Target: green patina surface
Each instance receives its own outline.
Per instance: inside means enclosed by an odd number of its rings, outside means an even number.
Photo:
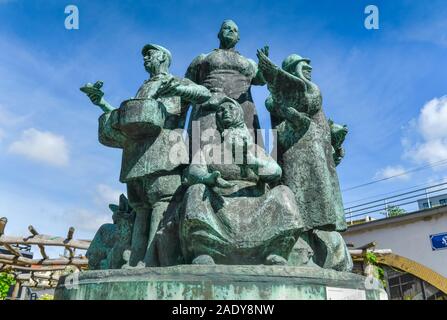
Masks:
[[[55,298],[64,299],[328,299],[328,288],[334,288],[332,295],[337,294],[336,288],[364,290],[364,278],[351,274],[352,260],[341,234],[346,228],[341,194],[336,168],[344,156],[343,142],[348,131],[346,127],[327,120],[323,111],[322,95],[317,85],[312,81],[310,60],[295,54],[288,55],[279,68],[270,60],[267,46],[257,51],[258,63],[241,55],[235,48],[240,39],[238,27],[234,21],[224,20],[218,33],[219,47],[206,54],[199,54],[189,66],[183,79],[169,74],[172,56],[169,50],[157,44],[146,44],[141,51],[148,76],[133,98],[124,100],[117,109],[104,99],[103,81],[87,84],[80,89],[104,112],[99,118],[98,140],[105,146],[122,149],[121,182],[127,185],[127,198],[121,197],[119,206],[112,206],[114,224],[101,225],[87,253],[91,271],[80,274],[77,290],[65,286],[62,278]],[[261,136],[252,130],[260,128],[255,106],[250,91],[252,85],[267,85],[270,94],[266,101],[273,127],[279,133],[275,142],[279,155],[275,158],[266,152]],[[190,105],[191,110],[187,141],[181,137]],[[378,291],[368,290],[363,298],[378,299]]]
[[[379,288],[372,290],[365,288],[365,278],[358,275],[319,268],[315,268],[280,266],[226,266],[222,265],[202,266],[183,265],[174,267],[154,268],[148,268],[125,270],[90,271],[80,274],[78,287],[68,289],[63,285],[64,279],[60,282],[56,292],[56,298],[69,300],[80,299],[114,299],[149,300],[154,299],[197,300],[212,299],[235,300],[255,300],[259,299],[272,300],[300,299],[307,300],[324,300],[328,299],[326,287],[365,290],[367,299],[378,300],[383,289]]]

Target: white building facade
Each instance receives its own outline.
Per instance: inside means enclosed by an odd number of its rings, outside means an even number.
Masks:
[[[342,234],[347,244],[353,244],[356,248],[371,242],[376,242],[376,249],[391,249],[393,253],[415,261],[429,268],[447,278],[447,243],[442,243],[447,240],[447,223],[447,206],[443,206],[380,220],[376,220],[362,224],[350,226],[347,231]]]
[[[383,266],[387,283],[386,290],[391,300],[447,300],[447,206],[439,206],[434,208],[384,219],[367,222],[350,226],[343,236],[347,244],[351,244],[355,247],[360,247],[375,242],[375,249],[391,249],[392,253],[406,259],[410,265],[415,266],[414,262],[426,268],[419,276],[388,266]],[[420,271],[422,267],[415,267]]]

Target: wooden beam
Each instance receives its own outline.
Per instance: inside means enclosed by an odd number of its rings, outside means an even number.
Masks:
[[[54,288],[58,285],[56,284],[52,285],[37,283],[29,283],[24,285],[27,287],[32,288],[51,289]]]
[[[13,255],[4,254],[0,254],[0,263],[12,262],[12,264],[31,265],[67,265],[84,266],[88,265],[88,259],[83,259],[79,258],[69,259],[64,258],[54,259],[41,259],[43,260],[36,259],[32,259],[24,257],[17,257]]]
[[[31,225],[28,227],[28,229],[33,236],[39,235],[39,234],[35,228]]]
[[[68,232],[66,240],[67,242],[73,239],[73,237],[75,229],[74,227],[70,227]]]
[[[42,275],[34,273],[32,275],[28,273],[26,274],[19,274],[16,276],[16,280],[21,281],[26,281],[33,280],[34,278],[38,279],[51,280],[57,281],[59,280],[59,276],[47,275]]]
[[[417,262],[402,256],[395,254],[386,255],[378,256],[378,263],[390,266],[411,274],[427,282],[437,288],[444,293],[447,294],[447,278],[438,273],[431,269]]]
[[[13,301],[14,300],[17,300],[20,287],[20,282],[17,281],[14,286],[13,292],[11,297]]]
[[[53,271],[62,271],[66,269],[68,265],[58,266],[60,265],[49,266],[33,265],[35,266],[28,267],[17,265],[9,265],[7,266],[13,270],[24,271],[42,272]],[[2,266],[0,264],[0,271]]]
[[[14,255],[18,257],[22,256],[22,255],[19,250],[13,247],[9,244],[3,244],[6,249],[8,250]]]
[[[371,242],[362,246],[361,246],[355,249],[363,249],[361,250],[369,249],[376,246],[376,242],[372,241],[374,242]]]
[[[38,244],[39,249],[42,257],[44,258],[42,259],[47,259],[49,258],[45,251],[45,247],[41,244]],[[30,232],[31,232],[33,236],[35,236],[39,235],[39,234],[35,228],[31,225],[28,228]]]
[[[385,249],[369,250],[366,251],[361,249],[349,249],[349,254],[350,252],[351,256],[362,256],[366,253],[364,252],[371,252],[377,255],[391,254],[393,250],[389,249]]]
[[[7,219],[6,217],[2,217],[1,219],[0,217],[0,236],[4,234],[4,230],[8,220]]]
[[[65,240],[65,242],[66,242],[70,241],[73,237],[75,229],[73,228],[75,227],[70,227],[68,232],[67,237]],[[70,259],[74,258],[74,253],[73,249],[68,246],[65,246],[65,248],[69,253],[69,257]]]
[[[79,249],[87,250],[92,242],[84,240],[71,240],[67,241],[61,237],[54,237],[46,235],[42,235],[38,235],[27,238],[18,237],[1,235],[0,238],[0,245],[9,244],[14,244],[37,245],[43,245],[52,246],[69,247]]]
[[[26,287],[33,288],[45,288],[47,289],[54,288],[57,286],[57,282],[53,282],[46,280],[35,280],[31,279],[28,281],[25,280],[20,282],[21,285]]]

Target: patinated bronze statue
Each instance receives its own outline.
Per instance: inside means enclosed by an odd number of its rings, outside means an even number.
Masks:
[[[100,107],[105,112],[99,119],[99,140],[103,145],[123,149],[123,155],[120,181],[127,184],[129,202],[136,212],[132,238],[130,265],[135,266],[140,262],[150,266],[180,263],[179,248],[171,247],[173,252],[156,249],[155,235],[163,220],[168,220],[176,216],[176,195],[180,191],[182,170],[188,163],[187,151],[179,153],[185,157],[173,160],[169,155],[171,146],[182,141],[181,132],[175,131],[184,120],[182,107],[192,102],[199,103],[209,99],[209,91],[187,79],[175,79],[168,71],[171,61],[171,53],[164,47],[150,43],[142,49],[145,69],[150,75],[137,92],[136,97],[125,101],[116,110],[104,98],[100,83],[93,85],[89,84],[80,89],[86,93],[93,103]],[[179,96],[159,97],[166,87],[175,86],[177,91],[187,97],[187,102]],[[193,94],[187,87],[194,87]],[[175,237],[169,241],[176,241]]]
[[[278,68],[269,58],[267,46],[258,51],[258,64],[238,53],[234,48],[239,40],[239,29],[232,20],[224,20],[218,34],[220,47],[207,54],[199,55],[188,67],[185,79],[170,75],[171,52],[160,45],[148,44],[142,50],[144,65],[150,76],[139,89],[135,97],[122,102],[116,109],[105,100],[101,81],[80,88],[104,112],[99,118],[99,140],[103,145],[123,149],[120,181],[127,184],[128,201],[122,194],[119,205],[111,205],[114,223],[100,226],[87,253],[90,271],[77,273],[75,287],[62,276],[55,294],[60,299],[332,299],[383,299],[383,288],[371,288],[364,277],[350,273],[352,260],[340,232],[346,229],[341,195],[336,169],[345,154],[342,146],[348,128],[327,120],[322,108],[322,97],[319,87],[312,81],[310,60],[295,54],[289,55]],[[277,130],[277,160],[263,148],[262,138],[252,131],[260,127],[250,90],[252,85],[267,84],[270,94],[266,101],[273,129]],[[188,128],[185,132],[186,116],[192,105]]]
[[[244,121],[249,130],[260,128],[259,122],[255,106],[250,91],[251,85],[264,85],[265,82],[254,61],[241,55],[235,48],[240,39],[238,27],[234,21],[230,20],[225,20],[222,24],[218,36],[220,43],[219,48],[207,54],[202,54],[195,58],[187,69],[186,78],[206,87],[213,93],[221,93],[226,96],[235,100],[240,104],[244,112]],[[199,105],[195,105],[192,111],[191,120],[200,122],[200,128],[216,128],[214,113],[216,111]],[[262,146],[262,137],[257,137],[255,132],[251,131],[254,140],[258,145]]]
[[[229,148],[230,161],[223,164],[201,162],[190,164],[187,173],[189,187],[184,199],[184,210],[181,216],[180,238],[186,263],[202,264],[286,264],[293,246],[302,230],[302,224],[299,209],[295,204],[293,193],[287,186],[278,186],[270,190],[267,183],[279,180],[281,176],[281,168],[269,155],[258,148],[252,148],[252,138],[244,122],[242,107],[235,101],[228,101],[221,105],[216,115],[223,146]],[[233,152],[233,146],[242,151],[240,162]]]
[[[321,93],[317,85],[311,81],[311,71],[310,60],[295,54],[290,55],[282,62],[282,69],[273,64],[268,57],[268,48],[258,50],[259,67],[266,79],[271,96],[267,100],[267,107],[272,115],[272,122],[278,131],[278,160],[283,170],[283,177],[281,183],[290,187],[293,191],[298,208],[300,208],[307,235],[303,235],[314,250],[315,260],[321,267],[331,265],[325,262],[331,260],[333,268],[346,270],[352,268],[352,262],[342,237],[337,232],[346,230],[346,225],[340,189],[334,161],[334,151],[332,143],[331,129],[322,109],[322,98]],[[338,260],[334,255],[341,256]],[[324,259],[318,256],[324,254]],[[339,263],[340,259],[346,263]],[[323,248],[325,241],[327,246]],[[332,231],[336,233],[327,234]],[[340,148],[341,144],[335,148]]]
[[[124,149],[120,181],[127,184],[129,201],[135,215],[129,248],[120,247],[120,254],[126,253],[126,269],[138,266],[165,266],[185,263],[202,264],[263,264],[302,265],[347,270],[353,265],[339,232],[346,228],[338,180],[335,168],[344,154],[341,145],[347,132],[347,128],[327,121],[322,109],[322,98],[318,86],[312,82],[310,60],[294,54],[286,58],[280,69],[269,60],[267,47],[258,51],[259,69],[255,62],[240,55],[234,48],[239,39],[238,27],[232,20],[225,20],[219,32],[220,47],[207,55],[200,55],[190,64],[184,80],[170,75],[168,70],[172,57],[166,48],[153,44],[146,45],[142,51],[145,67],[151,76],[138,91],[136,97],[125,101],[116,110],[105,100],[101,81],[84,86],[81,90],[105,112],[99,119],[99,139],[104,145]],[[263,85],[266,81],[271,94],[267,99],[266,105],[271,114],[274,129],[278,130],[278,163],[267,153],[250,129],[259,128],[256,112],[250,93],[250,85]],[[189,104],[193,105],[189,134],[189,146],[181,137]],[[104,258],[101,250],[97,250],[103,257],[92,260],[92,268],[119,267],[125,263],[122,257],[115,263],[101,263]],[[98,235],[98,249],[106,236]],[[214,139],[204,139],[202,133],[207,132]],[[104,230],[115,230],[116,226],[104,226]]]
[[[112,218],[113,224],[105,224],[100,227],[90,245],[86,255],[89,260],[89,269],[93,270],[98,269],[119,269],[124,264],[123,255],[124,251],[130,250],[131,242],[131,238],[135,217],[135,213],[130,205],[129,206],[128,199],[123,195],[121,195],[119,201],[119,205],[111,205],[109,206],[113,213]]]

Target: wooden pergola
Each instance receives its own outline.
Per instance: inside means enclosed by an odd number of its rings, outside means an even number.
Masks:
[[[30,235],[24,237],[16,236],[8,236],[4,234],[8,219],[5,216],[0,219],[0,246],[3,246],[9,253],[0,253],[0,271],[7,271],[11,272],[16,281],[12,298],[17,298],[20,286],[35,288],[54,288],[57,284],[60,275],[64,272],[77,272],[88,267],[88,259],[83,255],[75,256],[75,250],[87,250],[91,242],[90,240],[77,240],[73,238],[75,229],[70,226],[66,237],[62,237],[40,234],[31,224],[28,228]],[[18,248],[21,245],[38,246],[42,258],[38,259],[26,257]],[[50,258],[45,249],[47,247],[58,247],[63,248],[68,252],[68,256],[62,256],[55,258]]]
[[[421,279],[435,287],[445,294],[447,294],[447,278],[420,263],[400,255],[394,254],[390,249],[381,249],[375,250],[376,242],[372,242],[358,248],[349,250],[353,260],[363,262],[367,265],[368,263],[365,259],[367,251],[376,254],[377,264],[379,265],[383,265],[411,274],[420,279]]]
[[[4,234],[8,219],[4,217],[0,219],[0,246],[2,246],[9,252],[8,254],[0,253],[0,271],[10,271],[16,280],[16,284],[14,290],[13,299],[17,297],[20,286],[32,288],[55,288],[60,276],[65,272],[77,272],[88,269],[88,260],[84,254],[75,256],[75,250],[86,250],[90,247],[91,240],[77,240],[73,238],[75,229],[70,226],[66,237],[60,237],[41,234],[31,225],[28,228],[30,235],[24,237],[16,236],[8,236]],[[365,259],[367,252],[371,252],[376,255],[378,264],[390,266],[414,275],[431,284],[445,293],[447,293],[447,279],[434,271],[416,262],[392,253],[390,249],[374,249],[377,243],[373,242],[358,248],[350,248],[349,251],[354,261],[362,261],[366,264],[370,264]],[[19,249],[19,245],[36,246],[39,248],[42,258],[38,259],[25,257]],[[60,256],[56,258],[50,258],[45,249],[47,247],[60,247],[66,249],[68,256]],[[368,273],[364,270],[366,276]]]

